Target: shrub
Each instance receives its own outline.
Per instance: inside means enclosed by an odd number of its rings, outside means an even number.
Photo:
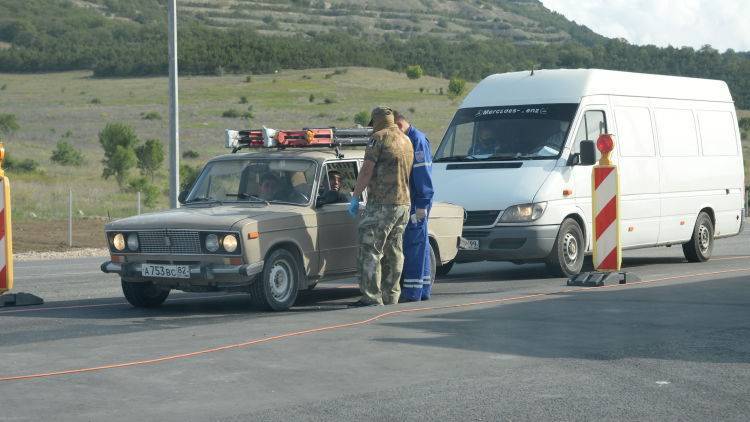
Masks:
[[[417,110],[413,107],[409,107],[408,110],[411,114],[414,114],[416,111]]]
[[[0,86],[0,90],[4,91],[5,89],[6,91],[7,85],[8,84],[2,84],[4,85]]]
[[[309,102],[312,103],[315,101],[315,96],[314,94],[310,94],[308,98]]]
[[[466,85],[466,81],[462,79],[457,77],[452,77],[449,82],[448,89],[449,94],[453,96],[460,96],[464,92]]]
[[[147,113],[141,113],[142,119],[145,120],[162,120],[162,116],[157,112],[149,112]]]
[[[241,114],[238,110],[232,108],[232,109],[225,110],[222,114],[222,117],[227,118],[238,118],[242,115]]]
[[[135,151],[138,162],[137,166],[141,170],[141,174],[149,176],[153,182],[155,174],[161,166],[165,158],[165,154],[163,145],[159,140],[151,139],[146,141],[143,145],[138,146]]]
[[[424,74],[424,72],[421,66],[419,65],[410,65],[412,66],[407,66],[406,70],[406,74],[409,79],[417,79],[421,78]]]
[[[354,123],[362,126],[366,126],[369,122],[370,118],[370,114],[366,111],[361,111],[354,115]]]
[[[742,130],[749,131],[750,131],[750,117],[744,117],[739,119],[739,126]]]
[[[39,163],[31,159],[17,160],[13,159],[10,155],[6,155],[4,162],[4,168],[9,171],[17,173],[32,173],[37,171],[39,167]]]
[[[60,140],[57,145],[50,158],[51,161],[63,166],[81,166],[85,161],[81,152],[73,147],[70,143]]]
[[[98,98],[94,98],[90,100],[90,103],[93,104],[98,105],[96,104],[101,104],[101,100]]]
[[[196,159],[200,156],[198,152],[194,150],[188,150],[184,152],[183,151],[182,157],[188,159]]]
[[[20,127],[17,122],[15,114],[0,114],[0,132],[7,136],[15,132],[20,129]]]
[[[439,95],[444,95],[444,91],[442,87],[440,87],[439,90]]]
[[[246,84],[247,83],[251,83],[252,81],[252,76],[248,75],[247,75],[245,79]]]
[[[141,197],[145,206],[149,207],[153,207],[156,203],[160,195],[160,191],[158,187],[148,181],[147,177],[137,177],[129,180],[129,187],[132,192],[141,192]]]
[[[336,100],[329,98],[325,98],[324,101],[325,104],[332,104],[336,102]]]
[[[420,87],[419,90],[420,93],[424,93],[425,89],[424,87]]]
[[[239,102],[239,104],[247,104],[248,102],[248,100],[246,96],[241,96]]]

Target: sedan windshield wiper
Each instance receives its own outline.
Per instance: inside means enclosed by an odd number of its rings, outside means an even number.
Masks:
[[[211,204],[216,203],[221,204],[223,203],[219,200],[212,197],[208,197],[202,196],[204,197],[195,197],[185,203],[188,204],[196,203],[207,204]]]
[[[471,155],[454,155],[456,156],[452,156],[442,157],[434,160],[434,162],[444,162],[463,161],[478,160],[479,158],[475,156]]]
[[[265,205],[270,205],[270,202],[256,195],[255,195],[244,193],[231,194],[227,193],[226,196],[229,196],[236,197],[239,199],[249,199],[253,201],[254,202],[261,202],[267,204]]]

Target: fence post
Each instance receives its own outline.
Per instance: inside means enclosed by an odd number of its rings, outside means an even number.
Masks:
[[[140,215],[141,213],[141,193],[139,190],[137,193],[137,215]]]
[[[73,200],[72,187],[69,191],[68,215],[68,243],[69,247],[73,247]]]

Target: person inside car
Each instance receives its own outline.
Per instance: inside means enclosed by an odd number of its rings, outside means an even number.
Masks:
[[[326,189],[321,193],[318,201],[319,205],[335,203],[348,203],[351,198],[351,194],[341,191],[343,184],[343,177],[341,173],[335,170],[328,171],[329,189]]]

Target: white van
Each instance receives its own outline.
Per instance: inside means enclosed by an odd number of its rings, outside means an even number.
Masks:
[[[437,201],[453,202],[466,208],[463,237],[467,239],[455,262],[486,261],[545,262],[551,272],[566,277],[580,272],[585,255],[592,251],[591,171],[594,158],[593,143],[601,133],[613,133],[616,144],[612,159],[620,170],[621,236],[623,249],[681,245],[688,261],[707,261],[711,255],[715,238],[739,234],[744,220],[744,173],[739,131],[732,97],[724,81],[610,71],[581,69],[575,70],[544,70],[498,74],[487,77],[470,92],[457,111],[435,155],[432,169]],[[437,274],[447,273],[451,265],[443,265]]]

